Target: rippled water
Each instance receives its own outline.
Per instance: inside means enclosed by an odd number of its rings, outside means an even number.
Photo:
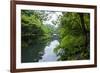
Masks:
[[[59,45],[59,41],[58,40],[55,40],[51,41],[51,43],[47,46],[45,47],[44,52],[44,56],[43,54],[42,59],[39,60],[39,62],[43,62],[52,61],[56,61],[57,60],[57,56],[54,52],[54,48],[58,45]]]

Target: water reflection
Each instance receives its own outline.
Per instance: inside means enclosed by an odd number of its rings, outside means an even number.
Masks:
[[[32,41],[31,44],[28,45],[28,47],[22,48],[21,51],[21,61],[22,63],[35,62],[42,62],[53,61],[57,61],[58,58],[57,57],[56,53],[54,53],[54,48],[56,48],[59,44],[58,37],[55,33],[50,39],[51,40],[46,41],[46,40],[39,41],[41,40],[37,39],[32,40],[33,38],[31,40],[30,36],[29,39]],[[27,42],[26,42],[27,44],[29,43]]]
[[[51,41],[51,43],[45,47],[44,52],[44,56],[43,54],[42,59],[39,60],[39,62],[52,61],[57,61],[57,59],[58,59],[56,54],[54,52],[54,48],[59,45],[59,41],[58,40],[55,40]]]

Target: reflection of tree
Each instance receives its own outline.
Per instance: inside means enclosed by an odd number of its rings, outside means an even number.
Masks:
[[[43,20],[46,19],[46,14],[42,14],[45,12],[41,11],[37,11],[27,10],[22,10],[21,13],[21,58],[22,60],[20,61],[25,62],[37,62],[41,57],[43,53],[44,48],[47,43],[50,39],[50,33],[48,33],[52,31],[45,25],[43,25]]]

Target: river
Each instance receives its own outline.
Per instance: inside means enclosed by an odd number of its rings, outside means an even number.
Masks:
[[[39,60],[39,62],[46,62],[53,61],[57,61],[58,57],[57,56],[54,52],[54,48],[58,45],[59,45],[59,41],[58,40],[54,40],[52,41],[51,41],[49,45],[45,46],[44,51],[44,55],[43,53],[42,59]]]

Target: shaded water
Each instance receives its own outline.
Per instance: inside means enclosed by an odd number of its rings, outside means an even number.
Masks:
[[[51,41],[51,43],[49,45],[45,46],[44,51],[44,55],[43,53],[42,59],[39,60],[39,62],[43,62],[52,61],[57,61],[57,59],[58,59],[56,54],[54,53],[54,49],[58,44],[59,46],[59,41],[58,40],[55,40]]]
[[[57,61],[58,58],[55,52],[54,53],[54,49],[59,45],[58,37],[55,33],[51,38],[51,40],[47,42],[49,42],[48,45],[46,41],[46,43],[41,42],[43,43],[39,42],[36,42],[37,40],[37,38],[35,42],[36,43],[32,43],[31,47],[21,49],[21,61],[22,63],[35,62],[44,62],[53,61]]]

